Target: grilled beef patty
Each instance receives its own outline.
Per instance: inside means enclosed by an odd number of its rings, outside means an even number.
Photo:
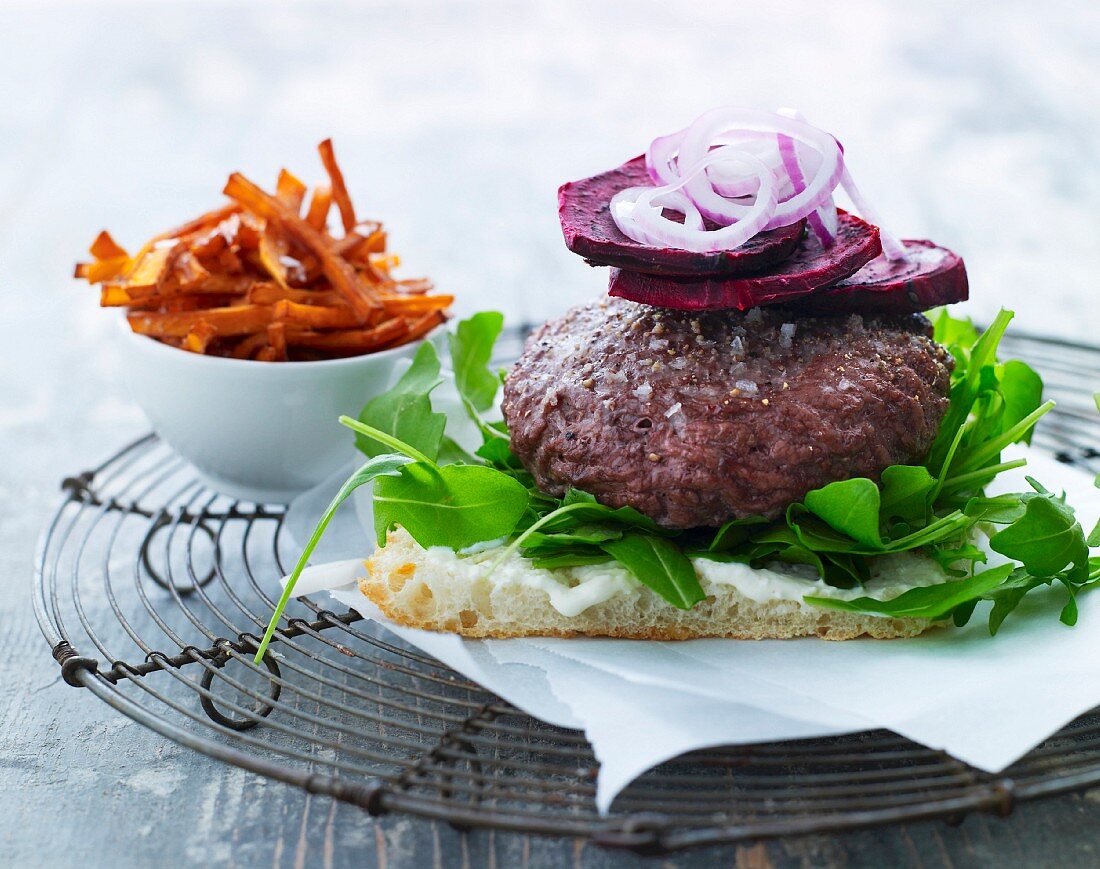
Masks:
[[[544,492],[560,496],[569,486],[584,490],[611,507],[630,505],[669,529],[719,525],[729,519],[755,515],[774,518],[812,489],[852,476],[877,477],[891,463],[919,463],[928,451],[947,409],[951,358],[932,338],[930,322],[920,315],[870,320],[857,316],[801,318],[781,308],[759,308],[749,311],[686,312],[660,309],[611,297],[571,309],[535,332],[505,382],[503,411],[511,432],[511,447]]]

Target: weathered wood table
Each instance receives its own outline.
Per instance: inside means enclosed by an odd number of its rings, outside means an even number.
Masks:
[[[1096,115],[1100,21],[1080,3],[1047,2],[1040,15],[1020,0],[955,9],[948,3],[742,4],[447,2],[379,2],[343,4],[7,3],[0,10],[0,573],[7,585],[0,606],[0,860],[12,866],[372,865],[623,866],[638,860],[575,842],[479,832],[463,835],[442,824],[397,817],[378,819],[185,751],[62,683],[29,609],[33,540],[56,499],[60,476],[91,465],[148,428],[122,387],[111,319],[67,275],[96,230],[106,225],[130,244],[211,204],[230,169],[272,179],[281,164],[317,179],[315,142],[332,134],[361,209],[385,219],[410,274],[423,272],[460,297],[463,313],[492,305],[514,318],[539,319],[601,290],[603,277],[564,250],[555,220],[555,185],[641,152],[650,134],[675,127],[715,104],[796,105],[843,137],[864,189],[903,234],[934,237],[966,255],[979,318],[1011,305],[1026,329],[1095,341],[1100,322],[1094,299],[1100,252],[1095,242],[1100,122]],[[1020,806],[1008,821],[976,815],[957,827],[928,823],[674,855],[661,865],[1099,865],[1100,792]]]

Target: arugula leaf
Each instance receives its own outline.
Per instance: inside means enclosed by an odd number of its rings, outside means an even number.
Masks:
[[[924,466],[895,465],[886,468],[881,475],[881,497],[880,512],[882,517],[889,518],[898,517],[907,522],[923,522],[927,520],[929,495],[936,486],[936,481]]]
[[[1033,577],[1051,577],[1072,564],[1077,576],[1087,573],[1089,553],[1083,530],[1076,520],[1072,509],[1055,497],[1049,495],[1029,498],[1024,514],[1007,527],[990,537],[990,546],[993,550],[1021,563]]]
[[[1009,360],[1002,365],[999,372],[1000,390],[1004,400],[1003,427],[1007,429],[1019,424],[1042,405],[1043,380],[1028,364],[1018,360]],[[1033,429],[1029,428],[1019,440],[1030,445]]]
[[[597,545],[609,540],[619,539],[622,535],[622,530],[610,527],[598,526],[579,526],[574,529],[567,531],[555,533],[546,533],[538,531],[531,532],[525,539],[524,548],[570,547],[579,544],[590,544]]]
[[[872,549],[882,549],[882,538],[879,530],[880,518],[880,490],[872,480],[865,478],[854,478],[832,483],[806,494],[803,503],[805,508],[825,521],[829,526]]]
[[[549,524],[548,528],[558,529],[582,522],[610,522],[651,532],[655,534],[670,534],[667,530],[663,529],[647,516],[628,506],[612,508],[600,503],[591,494],[575,489],[568,489],[562,500],[562,508],[558,512],[569,518],[566,522],[556,521]]]
[[[441,465],[458,463],[467,464],[479,464],[477,457],[471,454],[453,439],[445,434],[441,440],[438,454],[436,458],[437,463]]]
[[[497,437],[492,437],[486,439],[476,451],[476,455],[496,466],[516,470],[522,469],[522,464],[512,451],[508,440]]]
[[[995,351],[1013,315],[1010,311],[1002,310],[987,329],[967,348],[960,347],[952,383],[949,408],[925,465],[931,469],[947,469],[950,447],[969,417],[978,398],[984,368],[996,364]],[[949,330],[945,323],[941,330],[946,334]],[[951,331],[959,331],[960,327],[952,327]],[[940,322],[947,315],[941,313]]]
[[[398,476],[378,480],[374,492],[375,530],[379,546],[384,545],[387,531],[399,524],[423,547],[444,546],[458,550],[476,543],[503,537],[513,533],[530,500],[528,490],[512,477],[492,468],[476,465],[451,465],[440,467],[423,463],[414,463],[403,466]]]
[[[621,539],[602,543],[601,547],[638,580],[677,608],[687,610],[706,597],[691,562],[674,543],[666,539],[636,532],[627,532]]]
[[[491,407],[500,383],[499,377],[490,370],[488,366],[496,340],[503,328],[503,314],[487,310],[460,322],[449,339],[456,386],[460,396],[474,411],[483,412]]]
[[[601,550],[586,550],[564,550],[546,555],[535,554],[525,555],[536,569],[552,570],[599,564],[606,564],[614,560],[609,554]]]
[[[771,524],[766,518],[758,516],[753,516],[728,521],[717,530],[707,548],[708,552],[718,552],[731,549],[743,543],[751,537],[755,531],[759,531],[759,526]]]
[[[432,411],[430,393],[442,382],[438,357],[433,343],[426,341],[420,345],[409,368],[392,389],[370,400],[363,408],[358,417],[361,422],[395,437],[434,460],[438,457],[446,423],[446,415]],[[356,433],[356,447],[368,457],[386,453],[388,448],[372,437]]]
[[[385,454],[371,458],[346,480],[319,520],[282,592],[254,658],[256,663],[260,663],[276,629],[280,618],[292,595],[295,585],[340,505],[359,487],[374,480],[397,473],[412,460],[408,456],[396,454]]]
[[[888,601],[881,601],[866,597],[848,601],[822,597],[806,596],[805,601],[819,607],[853,612],[874,613],[887,616],[937,620],[948,617],[956,607],[981,598],[1008,579],[1013,570],[1012,565],[1004,565],[984,571],[966,579],[911,589]]]

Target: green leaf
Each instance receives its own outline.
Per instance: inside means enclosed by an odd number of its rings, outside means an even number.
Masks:
[[[547,555],[531,555],[530,559],[533,566],[538,569],[556,570],[582,566],[611,563],[613,559],[610,555],[601,550],[592,551],[586,550],[579,551],[564,550]]]
[[[1100,547],[1100,520],[1099,519],[1087,539],[1087,545],[1093,548]]]
[[[990,547],[995,551],[1022,563],[1029,573],[1036,577],[1051,577],[1071,564],[1079,571],[1088,571],[1088,549],[1083,530],[1076,520],[1072,509],[1053,496],[1029,498],[1023,516],[990,537]]]
[[[716,531],[707,549],[712,552],[717,552],[732,549],[743,543],[760,530],[761,526],[770,524],[769,520],[760,516],[752,516],[728,521]]]
[[[496,466],[511,469],[522,469],[522,465],[510,448],[509,440],[493,437],[485,440],[481,447],[476,450],[476,455]]]
[[[476,411],[483,412],[491,407],[501,381],[488,367],[495,343],[503,327],[503,315],[498,312],[488,311],[479,313],[458,323],[455,331],[449,338],[456,385],[460,396]]]
[[[880,523],[880,490],[872,480],[865,478],[854,478],[832,483],[808,493],[803,502],[806,508],[826,522],[829,526],[872,549],[881,549],[883,545],[879,529]]]
[[[690,560],[674,543],[664,538],[629,531],[620,540],[602,542],[601,547],[632,574],[637,580],[677,608],[687,610],[706,597]]]
[[[1036,496],[1030,493],[1022,494],[1005,494],[992,497],[975,497],[968,500],[964,508],[964,513],[977,521],[999,524],[1011,524],[1022,517],[1026,509],[1027,501]]]
[[[569,547],[581,544],[597,545],[607,541],[621,538],[623,533],[621,528],[594,526],[580,526],[570,531],[555,533],[547,533],[535,531],[526,536],[523,545],[523,549],[543,547]]]
[[[446,422],[445,414],[432,412],[430,393],[441,383],[439,361],[435,348],[430,341],[420,345],[409,369],[401,377],[393,388],[369,401],[359,414],[359,420],[368,426],[391,435],[418,450],[434,461],[438,456]],[[388,452],[388,448],[373,438],[356,433],[356,447],[368,456],[380,455]]]
[[[1000,380],[1000,390],[1004,400],[1004,409],[1002,425],[1007,429],[1025,419],[1042,404],[1043,381],[1039,375],[1027,364],[1019,360],[1010,360],[1001,365]],[[1028,429],[1020,440],[1030,444],[1032,429]]]
[[[281,596],[271,617],[254,659],[256,663],[260,663],[276,629],[280,618],[293,593],[295,585],[340,505],[359,487],[382,477],[400,472],[401,468],[410,463],[411,459],[405,455],[387,454],[371,458],[346,480],[321,517],[285,585]]]
[[[946,617],[957,607],[970,601],[979,599],[1008,579],[1013,570],[1012,565],[1003,565],[977,574],[967,579],[911,589],[887,602],[865,597],[848,601],[812,596],[804,597],[806,602],[819,607],[853,612],[874,613],[887,616],[938,620]]]
[[[987,561],[987,554],[980,548],[972,543],[964,541],[955,546],[952,541],[944,544],[933,544],[926,549],[928,553],[937,563],[944,572],[950,575],[960,577],[969,575],[977,563],[983,563]],[[960,569],[955,566],[961,562],[968,564],[970,569]]]
[[[955,346],[959,348],[968,350],[979,337],[979,332],[971,320],[954,318],[950,315],[946,306],[927,313],[933,324],[935,342],[948,347]]]
[[[960,361],[953,376],[949,407],[926,463],[929,468],[949,470],[949,463],[945,461],[962,428],[967,421],[973,409],[983,382],[983,368],[996,364],[996,351],[1002,336],[1013,316],[1012,312],[1002,309],[994,320],[966,352],[961,349],[955,358]],[[953,327],[942,330],[946,332],[959,330]]]
[[[628,506],[613,508],[599,503],[591,494],[575,489],[568,489],[562,501],[562,506],[570,508],[568,512],[563,510],[560,519],[547,526],[548,529],[558,530],[581,523],[602,522],[610,522],[625,526],[644,530],[657,534],[670,534],[667,530],[662,529],[651,519],[635,509]]]
[[[924,466],[895,465],[886,468],[881,475],[881,501],[880,512],[882,517],[887,518],[899,517],[907,522],[926,522],[928,514],[928,499],[937,482]]]
[[[379,545],[384,545],[386,532],[396,525],[403,526],[422,547],[443,546],[458,550],[479,542],[505,537],[513,533],[530,500],[528,490],[511,476],[491,468],[475,465],[452,465],[441,467],[421,463],[403,466],[399,476],[379,480],[374,489],[375,528]]]
[[[441,440],[439,451],[436,461],[440,465],[459,463],[466,464],[480,464],[477,457],[471,454],[453,439],[445,434]]]

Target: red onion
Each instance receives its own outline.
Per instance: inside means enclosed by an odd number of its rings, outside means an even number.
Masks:
[[[689,128],[653,140],[646,155],[646,171],[656,187],[622,190],[611,201],[611,214],[620,231],[639,243],[707,253],[735,249],[761,231],[787,226],[804,218],[824,247],[834,244],[838,217],[832,194],[842,185],[862,215],[882,228],[875,214],[855,186],[844,164],[843,148],[833,136],[807,123],[799,113],[788,108],[775,113],[760,110],[725,107],[705,112]],[[883,250],[890,259],[905,259],[905,248],[892,234],[882,230]],[[683,224],[664,217],[665,208],[685,214]],[[703,223],[704,218],[720,228],[708,230]]]
[[[731,249],[738,247],[763,230],[778,206],[777,179],[768,166],[747,152],[737,150],[732,146],[722,146],[707,153],[687,174],[674,184],[663,187],[645,188],[628,188],[612,198],[610,205],[612,217],[626,236],[642,244],[701,252]],[[716,230],[708,231],[703,228],[697,205],[692,204],[692,213],[685,211],[685,223],[679,223],[663,216],[663,208],[678,209],[671,195],[688,199],[680,190],[696,179],[705,177],[707,168],[721,162],[741,163],[756,174],[759,189],[753,204],[741,206],[743,213],[742,219]]]

